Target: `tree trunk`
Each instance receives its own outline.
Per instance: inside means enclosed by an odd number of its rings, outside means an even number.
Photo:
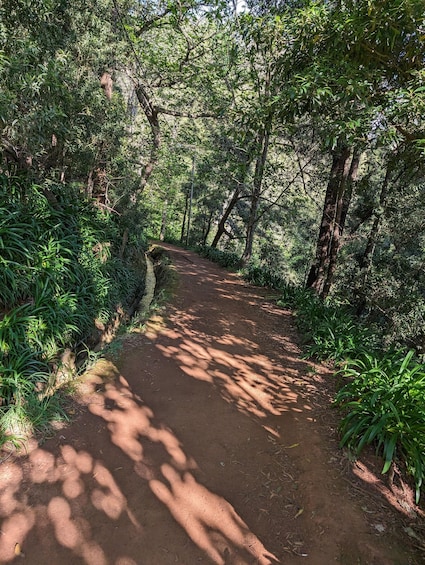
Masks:
[[[373,257],[381,228],[382,222],[382,218],[386,208],[389,189],[389,185],[392,169],[392,163],[388,163],[385,176],[381,187],[378,210],[375,209],[374,214],[375,217],[369,234],[365,249],[360,261],[361,277],[361,286],[360,295],[356,310],[357,315],[361,316],[366,307],[367,302],[365,288],[371,269],[373,261]]]
[[[358,315],[360,315],[364,312],[367,303],[365,290],[367,282],[372,266],[374,254],[382,224],[382,218],[386,208],[389,186],[389,182],[392,168],[390,162],[387,166],[385,177],[381,187],[378,210],[374,209],[374,218],[363,255],[360,261],[361,275],[361,282],[360,299],[356,310]]]
[[[238,200],[241,191],[241,187],[237,186],[222,216],[218,225],[217,230],[211,245],[212,248],[216,248],[220,239],[221,239],[222,235],[226,232],[225,225],[228,219]]]
[[[336,214],[331,238],[329,254],[329,263],[321,296],[324,300],[328,296],[335,274],[338,253],[340,248],[347,215],[353,192],[354,183],[356,181],[361,154],[358,150],[354,149],[349,170],[347,173],[345,168],[337,199]]]
[[[129,229],[127,228],[125,228],[122,239],[122,242],[120,247],[119,256],[120,259],[123,260],[126,247],[128,242],[129,234]]]
[[[94,180],[93,182],[93,169],[90,169],[87,181],[86,192],[86,197],[89,199],[91,199],[93,194]]]
[[[261,194],[261,190],[263,179],[265,166],[267,159],[269,145],[270,131],[267,126],[259,135],[258,144],[259,154],[257,157],[253,183],[253,188],[251,198],[251,206],[246,231],[246,239],[245,248],[241,258],[241,264],[245,265],[251,260],[254,236],[258,221],[258,211]]]
[[[148,121],[151,132],[152,144],[149,158],[143,169],[139,187],[136,192],[136,198],[138,198],[143,191],[151,175],[158,160],[158,156],[161,142],[161,134],[158,116],[158,112],[156,108],[150,100],[148,93],[142,84],[138,84],[135,89],[135,92],[140,105],[141,106]]]
[[[258,199],[253,195],[253,202],[251,208],[251,213],[246,230],[246,239],[245,248],[240,261],[242,266],[245,266],[251,260],[252,254],[253,243],[256,225],[255,216],[257,212],[258,208]]]
[[[195,155],[193,155],[192,160],[192,166],[191,179],[190,190],[189,203],[187,219],[187,224],[186,239],[185,243],[186,247],[189,245],[189,241],[191,228],[192,214],[193,199],[194,191],[194,186],[195,164]]]
[[[160,241],[164,241],[166,232],[167,220],[168,199],[166,197],[163,204],[163,207],[161,221],[161,227],[159,237]]]
[[[320,295],[323,289],[329,264],[331,244],[334,224],[336,217],[338,200],[340,197],[340,190],[343,183],[344,173],[348,174],[347,167],[347,163],[350,153],[350,148],[343,146],[334,152],[328,184],[326,192],[324,205],[317,243],[315,260],[311,267],[306,284],[306,288],[312,288],[316,293]]]
[[[186,192],[185,201],[185,206],[181,231],[180,242],[182,244],[184,243],[185,239],[186,220],[188,211],[189,201],[189,187]]]
[[[243,188],[245,185],[247,173],[250,167],[251,159],[248,152],[243,152],[243,158],[239,157],[241,161],[241,165],[238,169],[238,177],[240,178],[235,179],[236,187],[230,200],[227,205],[218,225],[216,234],[210,247],[216,248],[223,234],[226,233],[226,223],[239,199]]]
[[[375,216],[364,252],[360,264],[361,268],[364,272],[364,279],[363,284],[365,284],[369,272],[372,265],[372,261],[378,238],[382,222],[382,217],[386,207],[389,188],[389,183],[391,172],[391,165],[388,164],[384,180],[381,189],[379,201],[379,207],[378,211],[375,210]]]
[[[202,241],[202,245],[206,247],[208,237],[211,230],[211,227],[213,215],[213,211],[211,211],[208,216],[208,218],[205,224],[204,224]]]

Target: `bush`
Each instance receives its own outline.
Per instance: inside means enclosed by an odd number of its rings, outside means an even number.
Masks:
[[[346,307],[325,303],[310,290],[291,286],[287,286],[282,289],[282,296],[278,302],[281,306],[293,308],[296,313],[298,326],[306,341],[306,352],[308,356],[313,356],[321,360],[329,359],[340,361],[356,355],[361,351],[373,347],[376,342],[376,338],[370,330],[362,325]]]
[[[95,318],[106,324],[111,321],[118,305],[126,309],[133,299],[142,282],[140,268],[130,250],[124,260],[118,257],[121,240],[121,229],[115,218],[98,210],[70,187],[51,185],[43,187],[2,177],[0,183],[0,437],[11,426],[14,414],[18,420],[37,420],[33,413],[37,404],[44,414],[48,414],[50,373],[65,348],[72,348],[93,333]]]
[[[200,246],[196,248],[196,252],[200,255],[218,264],[223,267],[233,269],[237,269],[240,265],[240,257],[236,253],[218,250],[218,249],[207,246]]]
[[[247,281],[258,286],[279,290],[285,287],[286,281],[278,274],[269,268],[262,266],[248,265],[246,269],[243,272],[243,278]]]
[[[341,388],[336,397],[335,403],[345,409],[346,414],[341,423],[342,445],[346,445],[357,453],[366,445],[373,442],[377,444],[377,450],[383,454],[385,461],[382,473],[388,472],[399,448],[399,455],[405,460],[409,472],[413,475],[416,486],[416,498],[418,502],[425,471],[425,366],[414,359],[414,352],[390,351],[382,355],[364,353],[360,358],[346,363],[340,373],[351,380]]]

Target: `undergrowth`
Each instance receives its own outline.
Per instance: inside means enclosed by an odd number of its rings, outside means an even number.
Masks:
[[[418,503],[425,472],[425,365],[418,360],[413,351],[398,349],[382,350],[379,333],[376,328],[367,328],[344,306],[324,302],[309,290],[289,286],[282,290],[282,296],[278,303],[282,306],[294,309],[300,330],[304,337],[306,354],[322,360],[333,360],[339,369],[337,373],[346,381],[336,395],[335,404],[342,410],[343,416],[340,426],[341,446],[346,446],[358,455],[366,445],[373,444],[384,459],[382,472],[387,473],[396,458],[403,460],[415,483],[416,489],[416,499]]]
[[[209,246],[198,246],[195,250],[199,255],[212,261],[218,264],[223,267],[230,269],[238,269],[240,265],[240,258],[238,254],[231,252],[227,251],[223,251]]]
[[[416,499],[418,503],[425,470],[425,366],[415,359],[413,351],[406,352],[394,350],[380,354],[363,352],[358,359],[347,361],[339,372],[349,381],[339,390],[335,402],[346,411],[341,424],[342,444],[359,453],[365,445],[375,443],[378,452],[382,453],[385,461],[382,472],[386,473],[397,455],[405,461],[408,470],[414,478],[416,489]]]
[[[96,325],[106,327],[112,320],[118,307],[125,310],[141,283],[140,267],[135,249],[144,243],[134,237],[123,258],[118,257],[122,238],[122,229],[115,217],[101,211],[85,200],[72,187],[52,184],[39,186],[23,180],[0,177],[0,445],[17,438],[20,432],[41,428],[53,418],[64,416],[54,394],[55,384],[52,377],[60,364],[63,351],[80,345],[92,335]]]
[[[349,308],[342,305],[325,302],[310,290],[298,287],[287,286],[282,289],[282,294],[278,302],[279,306],[288,307],[295,310],[298,326],[304,338],[306,355],[321,360],[329,359],[339,362],[356,355],[363,350],[374,349],[378,343],[378,337],[377,332],[365,327],[352,313]]]

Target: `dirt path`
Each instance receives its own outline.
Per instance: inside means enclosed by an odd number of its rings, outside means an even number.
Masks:
[[[405,565],[422,563],[411,547],[403,544],[399,518],[378,493],[379,478],[369,490],[366,484],[353,485],[349,461],[337,447],[334,412],[329,405],[325,369],[300,359],[297,339],[290,313],[273,306],[267,299],[267,291],[251,287],[232,275],[189,252],[169,247],[180,278],[179,290],[163,317],[152,317],[145,333],[128,335],[112,362],[100,362],[86,381],[74,422],[41,445],[33,443],[26,458],[10,458],[0,466],[1,563],[9,563],[114,565],[223,564]]]

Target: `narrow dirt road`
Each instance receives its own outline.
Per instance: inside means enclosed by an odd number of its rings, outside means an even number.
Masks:
[[[301,359],[291,314],[272,305],[266,290],[251,287],[227,272],[189,252],[168,246],[179,275],[179,289],[163,315],[151,318],[144,333],[134,333],[124,338],[112,361],[99,363],[82,385],[74,421],[43,444],[32,443],[26,457],[11,457],[0,466],[0,511],[1,515],[0,556],[1,563],[119,565],[218,564],[399,565],[420,564],[411,547],[402,545],[398,519],[374,490],[354,489],[348,477],[350,463],[337,446],[334,412],[329,402],[326,370]]]

